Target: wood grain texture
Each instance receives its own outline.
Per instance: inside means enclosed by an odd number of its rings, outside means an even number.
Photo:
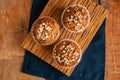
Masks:
[[[45,80],[45,79],[38,77],[33,76],[31,75],[23,74],[21,71],[22,66],[23,62],[23,57],[24,51],[22,47],[21,48],[21,44],[27,33],[29,20],[30,16],[31,7],[32,3],[32,0],[0,0],[0,80]],[[22,57],[19,57],[20,56]]]
[[[33,0],[0,0],[0,59],[10,58],[10,56],[22,56],[24,51],[22,47],[21,48],[21,44],[25,37],[27,33],[28,25],[29,24],[30,12],[32,1]]]
[[[120,0],[106,0],[108,4],[109,3],[111,7],[110,10],[110,12],[107,19],[106,34],[106,71],[105,80],[120,80],[120,39],[119,41],[120,37]]]
[[[43,11],[40,16],[50,16],[56,19],[60,26],[61,31],[62,35],[61,33],[60,37],[57,42],[63,39],[72,39],[79,43],[82,49],[83,54],[84,52],[92,39],[102,23],[108,13],[108,10],[102,6],[100,5],[98,5],[94,3],[90,0],[63,0],[65,1],[57,0],[50,0],[47,5]],[[60,20],[61,14],[65,8],[66,7],[71,4],[80,4],[87,7],[90,13],[91,20],[89,26],[86,30],[82,32],[77,34],[73,33],[71,33],[63,28],[63,27]],[[34,54],[48,63],[53,66],[57,69],[62,72],[68,76],[70,76],[74,69],[74,68],[69,69],[67,68],[62,68],[57,64],[56,63],[53,59],[52,56],[52,50],[55,44],[55,42],[53,45],[47,46],[41,46],[37,44],[36,43],[31,36],[31,34],[30,32],[24,41],[22,45],[23,47]]]

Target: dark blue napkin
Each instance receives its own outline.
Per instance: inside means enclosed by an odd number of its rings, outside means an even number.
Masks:
[[[81,61],[75,69],[70,77],[65,76],[65,75],[48,64],[40,59],[36,56],[27,51],[25,53],[24,61],[23,65],[22,72],[33,75],[49,79],[50,80],[104,80],[105,63],[105,21],[104,21],[101,26],[99,30],[96,34],[94,38],[87,49],[83,56]],[[32,10],[31,12],[31,16],[29,28],[30,31],[31,26],[35,19],[37,19],[37,18],[44,7],[46,5],[47,1],[48,0],[33,0]]]

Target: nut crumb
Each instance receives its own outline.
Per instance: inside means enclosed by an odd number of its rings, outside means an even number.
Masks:
[[[70,12],[69,8],[67,11],[68,12]]]

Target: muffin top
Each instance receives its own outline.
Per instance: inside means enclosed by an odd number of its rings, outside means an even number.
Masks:
[[[57,23],[53,18],[49,17],[41,17],[37,19],[34,23],[32,27],[32,32],[31,30],[32,34],[32,35],[35,41],[40,44],[44,45],[48,45],[51,44],[58,38],[59,34],[59,27]]]
[[[60,66],[68,68],[71,67],[73,67],[78,64],[78,63],[81,58],[81,50],[79,46],[75,41],[67,39],[65,39],[56,44],[53,50],[53,57],[54,59]]]
[[[68,30],[72,32],[80,32],[87,28],[88,24],[89,26],[90,16],[88,10],[87,11],[86,7],[79,5],[71,5],[67,7],[63,12],[61,19],[63,26]]]

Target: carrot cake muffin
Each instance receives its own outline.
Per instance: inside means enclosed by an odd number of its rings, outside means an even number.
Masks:
[[[54,46],[53,53],[53,57],[56,62],[62,67],[67,68],[75,67],[78,63],[80,61],[82,53],[81,55],[81,49],[79,45],[78,46],[77,42],[74,41],[69,39],[65,39],[59,42]]]
[[[56,39],[57,41],[57,39],[59,35],[59,26],[55,20],[53,18],[49,17],[45,16],[47,17],[41,17],[39,18],[33,23],[31,32],[34,40],[38,43],[42,45],[48,45],[52,44]]]
[[[61,17],[61,21],[64,27],[68,30],[72,32],[80,32],[86,29],[89,24],[90,20],[90,16],[88,11],[87,8],[81,5],[75,4],[77,5],[71,5],[66,8],[63,12]]]

